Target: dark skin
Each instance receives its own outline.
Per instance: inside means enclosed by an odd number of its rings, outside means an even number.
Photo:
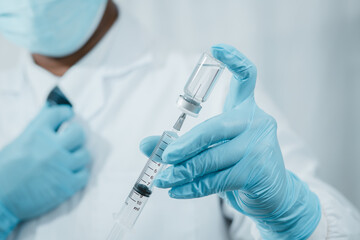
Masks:
[[[71,67],[75,64],[96,46],[96,45],[105,35],[111,27],[118,17],[119,14],[116,6],[112,0],[108,0],[107,6],[101,21],[99,25],[89,40],[85,44],[85,45],[75,52],[70,55],[63,57],[58,57],[60,58],[46,56],[38,54],[31,54],[36,64],[57,76],[63,76],[66,72]]]

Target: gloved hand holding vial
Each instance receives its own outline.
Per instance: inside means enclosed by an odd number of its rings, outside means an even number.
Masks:
[[[202,107],[201,104],[207,100],[215,84],[225,67],[223,63],[217,60],[206,53],[203,53],[184,88],[184,94],[179,96],[177,103],[178,108],[183,111],[174,125],[172,131],[164,131],[157,143],[133,188],[127,198],[120,212],[117,214],[115,223],[107,239],[110,240],[120,240],[126,232],[132,228],[142,211],[152,193],[154,180],[163,167],[162,160],[162,154],[169,144],[179,137],[177,133],[180,131],[187,114],[193,117],[197,117]]]
[[[168,147],[164,152],[161,159],[163,164],[172,164],[157,177],[155,185],[161,188],[170,188],[169,194],[171,198],[182,199],[187,199],[203,197],[213,194],[217,194],[231,206],[239,212],[251,218],[255,223],[263,239],[308,239],[320,221],[321,215],[320,203],[318,198],[303,181],[285,167],[277,136],[277,125],[275,119],[259,108],[254,99],[254,91],[257,72],[255,66],[242,53],[228,45],[220,44],[212,47],[212,55],[224,63],[233,74],[229,91],[225,103],[223,113],[199,124],[181,136]],[[148,140],[147,147],[152,144]]]

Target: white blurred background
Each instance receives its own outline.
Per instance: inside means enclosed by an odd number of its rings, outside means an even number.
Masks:
[[[319,175],[347,196],[356,206],[360,208],[360,41],[360,0],[304,0],[300,1],[290,0],[286,1],[276,0],[180,0],[120,0],[124,11],[130,11],[146,28],[164,50],[174,49],[188,53],[198,53],[215,43],[227,43],[235,46],[248,56],[258,67],[259,81],[263,82],[274,101],[287,117],[293,128],[307,143],[310,149],[320,162]],[[18,58],[19,50],[0,37],[0,70],[8,68],[15,64]]]

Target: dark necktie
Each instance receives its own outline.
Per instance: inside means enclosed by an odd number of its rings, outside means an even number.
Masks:
[[[51,105],[49,106],[58,105],[69,105],[71,108],[72,106],[71,102],[67,99],[63,92],[62,92],[58,86],[57,86],[52,89],[52,90],[49,94],[47,98],[47,102]]]

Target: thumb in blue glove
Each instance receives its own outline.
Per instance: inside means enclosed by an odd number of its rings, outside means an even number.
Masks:
[[[224,63],[233,74],[229,92],[224,107],[224,112],[196,126],[168,146],[165,150],[162,157],[164,163],[172,165],[161,173],[156,181],[157,186],[163,188],[172,188],[169,192],[170,197],[184,199],[201,197],[217,193],[238,211],[248,216],[254,220],[264,239],[307,239],[315,229],[320,219],[321,214],[319,201],[316,195],[310,191],[307,185],[285,168],[279,144],[277,138],[277,125],[275,119],[268,115],[258,107],[254,99],[254,91],[257,71],[254,65],[242,54],[231,46],[221,44],[212,47],[213,56]],[[155,145],[150,139],[145,139],[139,146],[147,152]]]
[[[57,129],[65,122],[71,119],[74,114],[72,110],[69,106],[45,106],[19,137],[0,151],[0,213],[3,217],[0,223],[0,239],[5,239],[18,222],[39,216],[51,210],[70,197],[86,185],[89,175],[89,171],[86,167],[90,160],[90,154],[84,147],[85,139],[84,132],[81,126],[74,122],[69,123],[67,127],[62,131],[58,132]]]

